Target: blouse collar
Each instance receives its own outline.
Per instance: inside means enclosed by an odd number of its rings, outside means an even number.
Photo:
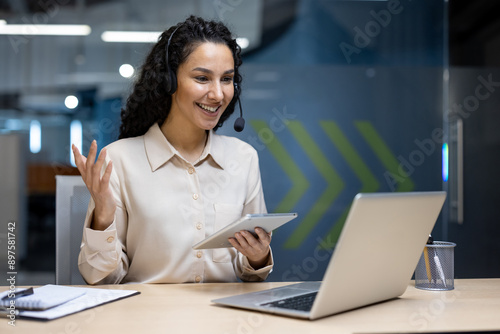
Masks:
[[[155,171],[166,163],[176,155],[181,159],[183,159],[179,152],[175,149],[163,134],[158,124],[156,122],[147,132],[144,136],[144,142],[147,158],[153,172]],[[192,165],[198,165],[207,160],[212,160],[219,168],[224,169],[225,153],[223,144],[216,134],[211,129],[208,133],[207,143],[199,159]]]

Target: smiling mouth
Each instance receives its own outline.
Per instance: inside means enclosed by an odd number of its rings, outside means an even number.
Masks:
[[[220,107],[220,105],[215,107],[211,107],[200,103],[196,103],[199,107],[206,111],[210,113],[214,113],[217,112],[217,111]]]

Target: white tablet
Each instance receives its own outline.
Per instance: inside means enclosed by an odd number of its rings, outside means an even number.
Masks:
[[[234,237],[235,233],[243,230],[247,230],[255,234],[253,229],[256,227],[260,227],[267,232],[269,232],[288,222],[297,217],[297,213],[269,213],[267,214],[248,214],[242,217],[238,220],[230,224],[206,238],[192,247],[194,249],[228,248],[233,246],[228,241],[229,238]]]

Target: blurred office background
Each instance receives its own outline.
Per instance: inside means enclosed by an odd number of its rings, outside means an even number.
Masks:
[[[500,4],[494,1],[434,0],[345,1],[325,0],[126,0],[0,0],[0,279],[7,275],[8,222],[16,222],[16,266],[19,284],[54,283],[55,266],[55,175],[78,174],[71,161],[70,142],[80,144],[85,153],[94,138],[101,148],[117,138],[121,110],[137,71],[158,33],[192,14],[224,21],[234,31],[244,52],[242,103],[247,124],[242,133],[234,133],[231,119],[219,133],[237,136],[253,145],[259,152],[265,194],[269,212],[299,212],[299,218],[276,231],[272,242],[277,265],[269,280],[320,280],[352,200],[358,192],[426,191],[446,190],[449,196],[433,232],[434,239],[456,242],[455,271],[457,278],[500,277],[500,210],[498,204],[500,149],[499,113],[500,97]],[[147,40],[133,42],[129,34],[122,40],[111,32],[151,32]],[[77,26],[56,28],[55,36],[44,30],[60,24]]]

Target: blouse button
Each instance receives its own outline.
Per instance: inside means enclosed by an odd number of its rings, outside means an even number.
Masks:
[[[193,174],[195,171],[196,170],[192,167],[190,167],[189,166],[188,171],[189,174]]]
[[[200,230],[202,229],[202,224],[201,223],[197,223],[196,226],[197,229]]]
[[[114,241],[114,237],[111,236],[106,239],[106,240],[108,243],[112,243]]]
[[[197,200],[199,197],[199,195],[195,193],[196,194],[192,194],[194,195],[192,196],[194,200]]]
[[[196,258],[201,258],[202,256],[202,252],[200,251],[198,251],[196,255],[198,257]]]
[[[196,275],[195,280],[196,283],[200,283],[202,279],[201,276],[197,276]]]

